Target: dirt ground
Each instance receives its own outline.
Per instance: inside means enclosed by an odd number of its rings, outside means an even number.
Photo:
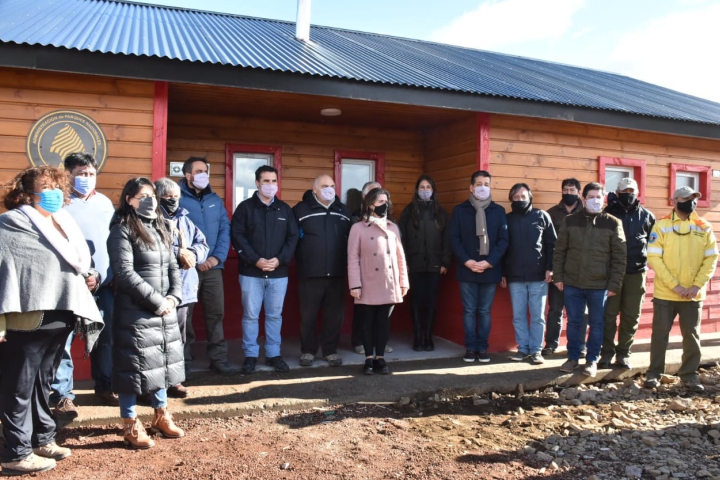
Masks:
[[[525,479],[550,478],[554,480],[600,478],[626,478],[625,467],[655,451],[660,459],[667,456],[645,438],[654,435],[659,442],[670,441],[673,425],[698,425],[698,418],[709,424],[697,426],[699,434],[705,436],[712,428],[708,422],[718,422],[720,369],[714,368],[703,375],[709,389],[704,394],[691,394],[672,381],[655,392],[640,389],[642,378],[589,388],[597,393],[574,395],[567,389],[549,388],[539,392],[518,392],[513,395],[491,395],[480,397],[454,397],[440,393],[425,399],[405,399],[399,404],[354,404],[295,412],[265,412],[229,419],[196,419],[177,422],[187,433],[181,440],[156,439],[157,447],[146,451],[134,451],[123,447],[119,425],[108,427],[81,427],[61,430],[57,442],[73,449],[72,456],[59,462],[56,470],[36,475],[42,479],[148,479],[152,478],[215,479]],[[677,447],[678,465],[705,465],[712,471],[720,457],[720,440],[710,438],[696,448],[689,444]],[[566,445],[567,457],[552,444],[582,446],[581,453],[568,463],[572,453]],[[667,403],[677,399],[688,403],[683,411],[671,411]],[[666,478],[646,465],[641,478]],[[670,477],[703,478],[673,468]],[[598,437],[598,449],[584,442]],[[601,442],[618,446],[614,453]]]

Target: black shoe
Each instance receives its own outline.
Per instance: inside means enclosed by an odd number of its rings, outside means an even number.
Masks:
[[[550,356],[554,354],[555,350],[555,349],[548,347],[546,347],[541,350],[541,355],[544,357]]]
[[[255,370],[257,361],[257,357],[246,357],[244,361],[241,369],[241,373],[246,374],[250,374],[254,372]]]
[[[225,376],[231,376],[236,374],[240,371],[235,367],[231,366],[227,361],[217,361],[219,362],[214,362],[210,364],[210,369],[215,372]]]
[[[417,351],[419,352],[424,350],[424,346],[419,342],[414,342],[413,345],[413,351]]]
[[[616,360],[614,365],[619,368],[624,370],[628,370],[632,368],[632,366],[630,362],[629,357],[623,357],[617,356]]]
[[[375,373],[384,374],[388,374],[390,373],[389,368],[384,358],[378,358],[380,359],[375,359],[373,362],[373,370]]]
[[[476,353],[477,360],[482,363],[487,363],[491,361],[490,357],[489,356],[486,351],[482,350],[477,352]]]
[[[611,363],[608,361],[602,360],[598,362],[597,367],[599,369],[611,369]]]
[[[434,348],[434,343],[431,337],[427,337],[426,340],[424,348],[425,351],[434,351],[435,347]]]
[[[475,362],[476,358],[476,355],[474,350],[469,349],[465,351],[467,352],[466,353],[463,358],[463,361],[467,363],[471,363]]]
[[[267,358],[265,364],[273,367],[278,372],[289,372],[290,368],[280,355],[275,357]]]
[[[373,367],[373,359],[366,359],[363,368],[363,373],[366,375],[372,375],[374,374]]]

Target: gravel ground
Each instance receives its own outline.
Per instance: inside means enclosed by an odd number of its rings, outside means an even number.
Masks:
[[[156,439],[157,447],[146,451],[134,451],[123,447],[119,425],[104,427],[81,427],[61,430],[57,442],[73,449],[73,456],[58,463],[56,470],[36,475],[44,479],[117,479],[181,478],[234,479],[451,479],[466,478],[521,479],[551,478],[557,480],[583,479],[680,478],[720,479],[720,367],[703,370],[702,380],[707,390],[701,394],[689,394],[674,377],[663,377],[664,384],[655,391],[641,389],[643,377],[612,383],[524,392],[520,387],[515,394],[457,397],[441,392],[429,398],[403,398],[397,405],[354,404],[292,412],[267,412],[227,419],[196,419],[177,422],[186,430],[186,436],[180,440]]]

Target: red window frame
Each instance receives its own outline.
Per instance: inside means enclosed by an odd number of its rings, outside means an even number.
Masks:
[[[385,187],[385,154],[381,152],[374,152],[347,150],[335,150],[334,155],[334,166],[335,186],[336,194],[341,198],[342,186],[342,160],[344,159],[375,160],[375,181]]]
[[[641,203],[645,203],[646,179],[646,162],[642,160],[613,157],[598,156],[599,166],[599,182],[605,186],[606,192],[614,192],[617,186],[610,186],[610,189],[605,183],[606,179],[605,168],[608,166],[616,166],[634,168],[634,180],[638,183],[639,193],[638,197]]]
[[[256,153],[269,154],[273,156],[273,166],[278,172],[278,198],[280,198],[281,188],[282,156],[282,148],[279,146],[227,143],[225,150],[226,157],[225,162],[225,202],[226,210],[231,218],[234,211],[232,203],[234,182],[233,159],[235,153]]]
[[[711,207],[712,177],[712,167],[710,166],[670,163],[670,184],[669,197],[671,200],[676,189],[676,176],[677,172],[699,173],[699,182],[698,189],[702,196],[698,201],[698,206],[705,208]],[[668,203],[672,206],[672,200]]]

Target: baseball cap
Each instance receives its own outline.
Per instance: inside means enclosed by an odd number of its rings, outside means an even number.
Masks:
[[[691,197],[695,198],[699,198],[703,195],[701,193],[694,190],[688,186],[684,186],[675,190],[673,197],[674,199]]]
[[[621,191],[626,189],[631,188],[635,191],[633,192],[638,192],[639,190],[637,182],[632,178],[628,177],[627,177],[620,180],[617,186],[616,191]]]

